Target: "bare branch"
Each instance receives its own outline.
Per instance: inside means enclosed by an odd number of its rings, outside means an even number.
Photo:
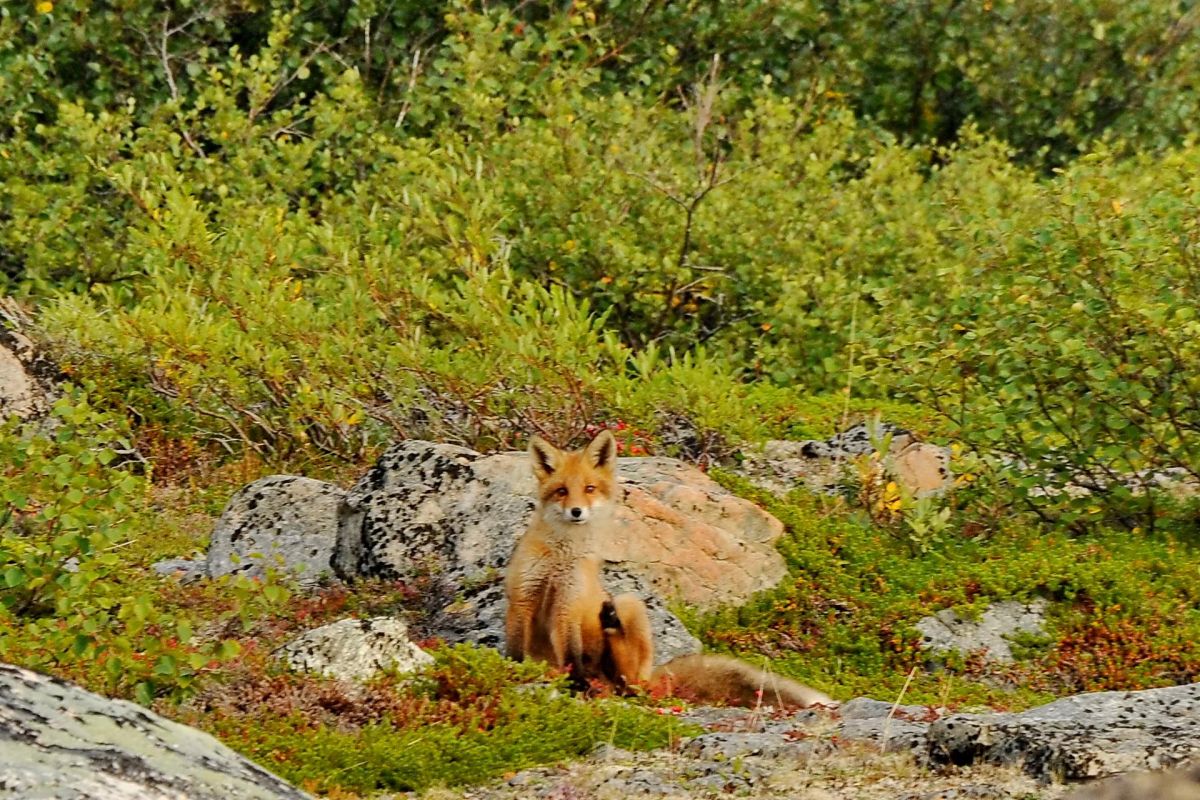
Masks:
[[[414,49],[412,60],[410,64],[409,75],[404,100],[394,125],[397,129],[401,127],[411,107],[411,97],[421,71],[421,58],[422,52],[420,46]]]

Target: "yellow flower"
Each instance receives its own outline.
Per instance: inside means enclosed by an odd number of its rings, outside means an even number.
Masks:
[[[48,0],[40,0],[42,1],[37,3],[36,8],[37,12],[41,14],[48,14],[52,12],[54,8],[54,4]]]

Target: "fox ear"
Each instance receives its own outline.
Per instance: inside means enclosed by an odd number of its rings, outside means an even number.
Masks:
[[[540,481],[546,480],[560,465],[561,451],[541,438],[535,436],[530,439],[528,451],[530,456],[535,477]]]
[[[604,430],[593,439],[585,449],[586,456],[594,467],[611,473],[615,471],[615,466],[617,450],[615,438],[610,431]]]

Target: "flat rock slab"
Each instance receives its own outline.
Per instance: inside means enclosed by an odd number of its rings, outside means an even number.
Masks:
[[[13,666],[0,664],[0,797],[16,800],[229,800],[302,800],[309,796],[200,731],[175,723],[131,702],[105,699],[68,683]]]
[[[1077,695],[1020,713],[949,716],[932,724],[927,735],[929,760],[935,764],[1017,764],[1039,780],[1084,780],[1137,770],[1166,768],[1200,756],[1200,683],[1134,692],[1106,692]]]
[[[231,497],[213,531],[206,561],[206,571],[209,577],[236,574],[260,578],[269,570],[276,570],[292,577],[303,585],[315,583],[332,572],[330,561],[337,535],[338,511],[346,492],[335,485],[304,477],[285,475],[273,475],[258,480],[242,488]]]

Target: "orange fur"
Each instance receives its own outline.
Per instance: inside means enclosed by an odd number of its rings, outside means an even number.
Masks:
[[[571,669],[576,683],[603,677],[605,643],[601,620],[602,605],[609,599],[600,583],[599,562],[594,553],[594,536],[607,530],[611,522],[615,476],[616,444],[610,432],[603,432],[581,451],[564,452],[535,437],[529,448],[540,496],[530,527],[517,543],[507,571],[505,583],[508,606],[506,621],[507,654],[515,660],[531,657]]]
[[[698,701],[801,706],[833,702],[821,692],[725,656],[683,656],[655,669],[652,631],[644,601],[630,593],[611,598],[602,586],[595,543],[610,531],[615,490],[616,442],[607,430],[579,451],[563,452],[535,436],[529,448],[540,497],[530,527],[517,543],[507,570],[505,584],[508,607],[506,619],[507,654],[513,659],[535,658],[570,670],[579,687],[598,679],[618,687],[657,685],[667,692]]]

